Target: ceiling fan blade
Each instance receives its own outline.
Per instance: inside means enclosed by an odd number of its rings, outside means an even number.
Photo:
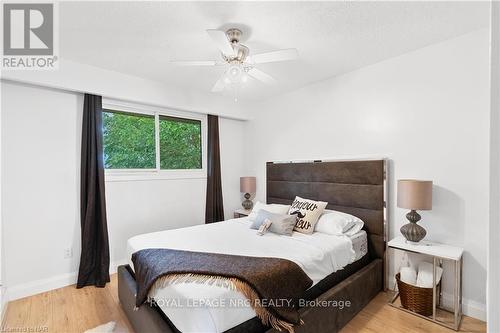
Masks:
[[[248,75],[258,80],[267,84],[275,84],[277,81],[270,75],[256,68],[253,68],[248,71]]]
[[[294,60],[298,58],[299,56],[297,49],[292,48],[290,49],[286,49],[280,50],[264,53],[258,54],[251,56],[251,61],[256,64],[274,62]]]
[[[222,78],[221,78],[219,79],[218,79],[214,86],[213,86],[211,91],[214,92],[220,92],[224,90],[225,86],[225,85]]]
[[[216,65],[216,61],[170,61],[171,64],[179,66],[214,66]]]
[[[205,30],[219,49],[224,55],[233,56],[235,56],[235,52],[225,32],[220,30],[211,29]]]

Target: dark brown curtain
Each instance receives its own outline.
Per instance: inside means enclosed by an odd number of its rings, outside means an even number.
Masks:
[[[220,158],[219,135],[218,116],[208,115],[208,141],[207,164],[207,182],[206,205],[206,223],[211,223],[225,220],[224,219],[223,200],[222,194],[221,175]]]
[[[77,285],[77,289],[90,285],[104,287],[106,283],[110,281],[109,270],[110,261],[106,213],[104,172],[103,154],[102,119],[102,97],[85,93],[84,100],[81,152],[81,255]]]

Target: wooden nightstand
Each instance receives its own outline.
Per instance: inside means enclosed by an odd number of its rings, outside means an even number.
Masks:
[[[390,302],[390,305],[420,317],[434,322],[441,325],[458,331],[462,317],[462,278],[463,252],[462,248],[426,241],[422,241],[416,245],[407,242],[405,238],[400,236],[395,238],[388,242],[387,246],[390,249],[425,255],[432,257],[433,261],[434,273],[438,264],[441,268],[444,259],[454,263],[454,280],[453,309],[447,309],[437,304],[437,300],[441,298],[441,295],[437,295],[436,284],[434,282],[433,293],[433,313],[431,317],[426,317],[405,309],[395,303],[399,295],[397,292]],[[442,313],[450,313],[454,316],[449,321]],[[438,315],[438,309],[441,310]]]
[[[247,217],[251,212],[251,210],[239,209],[234,212],[234,218],[236,218]]]

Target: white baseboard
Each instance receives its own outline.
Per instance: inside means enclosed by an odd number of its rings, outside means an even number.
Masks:
[[[22,284],[11,287],[8,288],[9,297],[9,301],[11,301],[22,298],[30,296],[51,290],[66,286],[71,285],[76,283],[77,273],[73,272],[59,275],[44,279],[37,280]]]
[[[486,321],[487,315],[486,304],[464,298],[462,298],[462,311],[464,315],[481,320],[482,321]],[[453,295],[445,293],[442,293],[442,305],[447,308],[453,308]],[[395,285],[394,281],[389,281],[389,289],[394,291],[394,285]]]
[[[479,302],[463,298],[462,301],[462,310],[465,315],[484,321],[486,321],[487,315],[486,304],[479,303]],[[442,305],[448,308],[453,308],[453,295],[444,293],[442,293]]]
[[[59,275],[44,279],[37,280],[22,284],[10,287],[8,287],[8,298],[4,301],[11,301],[22,298],[38,294],[44,292],[75,284],[76,284],[78,272],[72,272]],[[121,260],[110,263],[110,274],[116,273],[117,267],[122,264],[126,263],[126,260]]]

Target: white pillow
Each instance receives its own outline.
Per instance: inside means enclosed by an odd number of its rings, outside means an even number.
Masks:
[[[417,277],[417,273],[416,270],[411,267],[401,267],[400,272],[400,280],[405,283],[415,286],[416,286]]]
[[[332,235],[344,235],[351,236],[355,234],[361,230],[364,226],[364,222],[360,219],[352,215],[345,213],[337,211],[331,210],[326,210],[323,214],[316,225],[315,231]]]
[[[416,286],[424,288],[433,288],[433,264],[423,261],[418,266],[418,272],[416,282]],[[438,284],[441,278],[443,271],[442,267],[436,266],[436,284]]]
[[[306,234],[312,234],[314,230],[316,224],[319,218],[323,212],[328,203],[327,202],[317,201],[306,199],[296,196],[293,202],[290,207],[288,214],[291,215],[297,214],[297,222],[295,226],[294,231],[300,232]]]
[[[257,201],[254,206],[251,212],[248,216],[248,218],[254,222],[260,210],[263,209],[269,212],[277,214],[283,215],[287,214],[290,207],[290,205],[274,204],[264,204],[258,201]]]

